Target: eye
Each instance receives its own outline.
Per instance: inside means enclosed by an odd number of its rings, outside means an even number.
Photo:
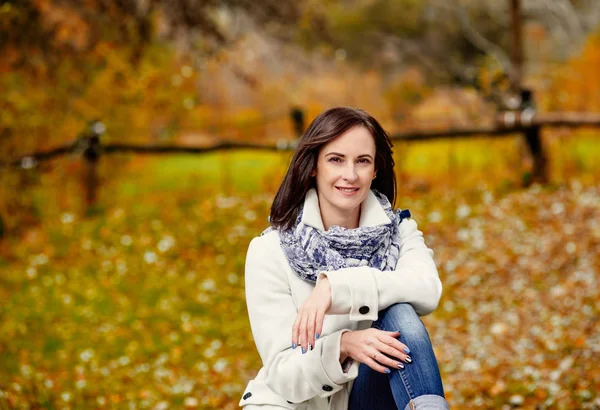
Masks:
[[[371,162],[371,160],[367,158],[362,158],[358,160],[359,163],[366,164],[370,164]]]
[[[338,163],[343,161],[342,160],[340,157],[330,157],[328,161],[329,162],[334,162]]]

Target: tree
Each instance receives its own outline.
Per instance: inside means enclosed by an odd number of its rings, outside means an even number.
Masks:
[[[376,68],[391,72],[410,66],[417,66],[426,74],[430,82],[475,87],[489,94],[494,90],[504,90],[508,87],[510,36],[510,17],[508,1],[486,0],[463,0],[455,3],[442,0],[357,0],[338,2],[331,1],[323,2],[309,1],[304,9],[303,22],[298,31],[298,38],[309,47],[344,50],[345,55],[364,67]],[[581,45],[585,39],[600,23],[600,3],[596,1],[542,0],[532,0],[523,3],[524,21],[526,25],[534,24],[542,28],[552,45],[551,54],[542,58],[563,60]]]
[[[140,134],[147,138],[169,136],[198,107],[197,70],[203,59],[237,40],[236,25],[238,19],[251,19],[266,31],[295,22],[299,15],[296,3],[290,0],[86,0],[0,0],[0,139],[0,155],[4,160],[73,141],[86,127],[89,121],[98,118],[105,122],[109,131],[107,138],[131,139]],[[0,215],[7,231],[15,230],[25,221],[35,221],[37,212],[35,201],[22,191],[40,179],[35,168],[28,166],[24,170],[0,169]],[[80,173],[75,164],[62,168],[63,173]],[[197,120],[201,120],[209,114],[198,109]]]
[[[44,63],[52,63],[61,58],[88,52],[101,41],[109,41],[112,45],[134,47],[138,52],[133,56],[139,56],[140,49],[153,40],[174,40],[195,46],[195,52],[202,51],[209,52],[231,40],[229,15],[233,12],[239,12],[263,25],[277,26],[295,22],[298,17],[297,3],[289,0],[261,0],[257,1],[243,0],[94,0],[83,2],[76,0],[2,0],[0,8],[1,21],[0,30],[0,52],[9,52],[11,57],[2,63],[2,69],[36,65],[26,54],[31,52],[40,53]]]

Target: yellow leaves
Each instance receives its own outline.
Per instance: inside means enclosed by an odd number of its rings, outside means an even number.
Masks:
[[[172,349],[171,350],[170,355],[170,359],[173,364],[176,365],[180,364],[181,359],[183,354],[183,349],[179,346],[177,346]]]
[[[487,63],[481,66],[478,73],[477,81],[477,85],[482,91],[484,95],[488,95],[495,91],[502,90],[506,90],[509,84],[506,74],[502,70],[504,69],[493,64],[494,62],[491,57],[487,57]]]
[[[121,178],[135,181],[140,186],[139,196],[120,193],[123,181],[111,182],[104,215],[81,219],[76,212],[50,208],[43,213],[43,223],[9,248],[14,256],[4,263],[0,311],[0,368],[6,381],[1,388],[13,407],[39,405],[45,394],[50,405],[89,408],[129,407],[131,403],[148,408],[235,408],[246,383],[261,365],[249,327],[244,299],[243,264],[248,241],[265,227],[273,190],[266,194],[255,185],[247,191],[248,184],[261,178],[254,168],[259,168],[269,178],[284,165],[252,152],[225,157],[237,176],[227,197],[205,180],[215,179],[217,157],[137,160]],[[598,339],[592,326],[598,313],[597,271],[600,267],[596,250],[599,237],[590,234],[598,229],[600,194],[596,185],[573,184],[546,189],[537,187],[522,191],[493,191],[471,186],[463,190],[444,190],[439,177],[435,193],[403,192],[399,203],[410,208],[435,255],[445,291],[438,310],[425,319],[443,374],[444,386],[453,408],[486,409],[513,405],[582,408],[600,394],[591,382],[600,375],[592,358]],[[190,187],[184,178],[201,166],[210,168]],[[45,195],[53,196],[60,180],[51,178]],[[476,250],[471,241],[482,234],[485,248]],[[154,186],[162,177],[171,189],[168,193]],[[146,264],[144,253],[153,252],[156,261]],[[577,251],[570,255],[567,244],[574,241]],[[66,248],[61,256],[50,249]],[[152,181],[143,177],[154,171]]]

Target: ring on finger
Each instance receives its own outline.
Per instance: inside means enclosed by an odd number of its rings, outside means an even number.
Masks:
[[[381,352],[377,352],[374,356],[373,358],[376,362],[377,361],[377,357],[380,353]]]

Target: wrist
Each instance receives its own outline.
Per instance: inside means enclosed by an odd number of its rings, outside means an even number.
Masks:
[[[328,309],[332,302],[332,294],[330,282],[327,276],[322,275],[319,279],[317,283],[317,287],[318,287],[321,295],[328,300]]]
[[[340,340],[340,356],[339,360],[342,364],[348,357],[349,356],[347,348],[347,335],[352,332],[351,331],[347,331],[342,333]]]

